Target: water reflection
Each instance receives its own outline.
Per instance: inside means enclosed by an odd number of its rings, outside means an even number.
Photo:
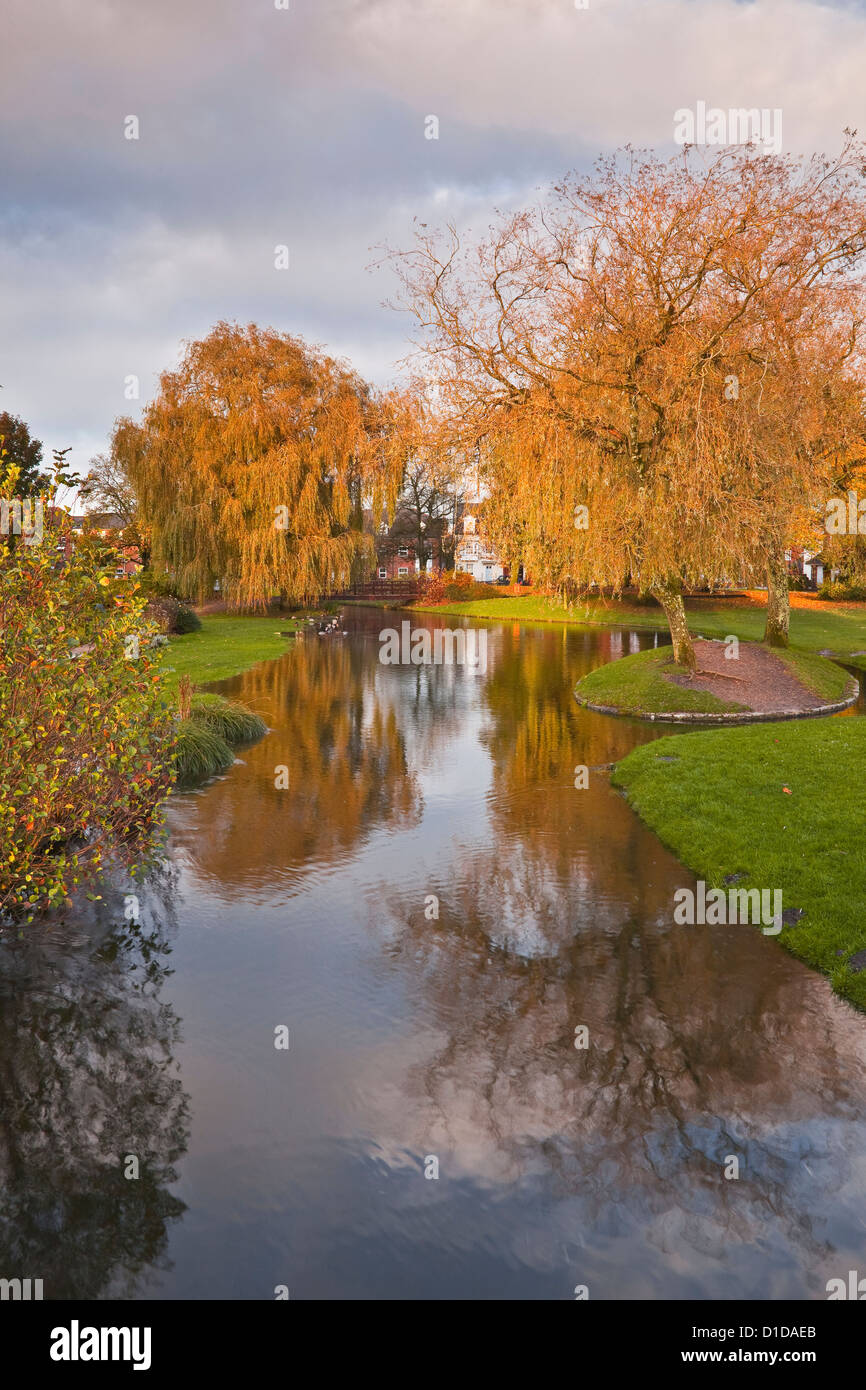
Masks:
[[[169,1227],[183,1214],[184,1204],[168,1190],[188,1140],[188,1102],[174,1064],[179,1025],[175,1010],[159,997],[168,973],[169,931],[153,913],[153,894],[135,889],[145,899],[139,924],[123,921],[123,896],[91,913],[79,906],[74,924],[32,931],[20,939],[3,937],[0,960],[0,1277],[42,1278],[45,1298],[133,1297],[141,1291],[143,1273],[164,1267]],[[124,1176],[135,1171],[127,1156],[138,1158],[138,1178]],[[121,925],[107,927],[101,919],[110,915]]]
[[[244,765],[198,798],[193,836],[184,838],[200,871],[213,876],[223,891],[254,892],[258,881],[290,878],[312,860],[328,861],[354,848],[380,824],[416,824],[422,811],[417,780],[407,761],[405,742],[395,707],[380,694],[366,651],[339,638],[323,639],[310,635],[279,661],[260,666],[226,688],[239,689],[242,700],[266,719],[272,735],[241,754]]]
[[[575,1282],[588,1282],[594,1297],[820,1297],[825,1279],[855,1257],[863,1235],[864,1021],[773,942],[746,928],[675,928],[672,894],[693,880],[638,822],[599,768],[667,730],[582,711],[571,698],[574,682],[593,665],[658,641],[653,634],[490,627],[486,678],[445,667],[382,667],[377,634],[394,617],[356,610],[346,617],[354,633],[338,647],[318,639],[224,687],[264,713],[274,731],[221,783],[175,807],[176,832],[199,903],[187,915],[213,922],[244,890],[245,927],[267,931],[269,971],[282,984],[265,993],[299,1021],[299,1051],[275,1101],[252,1038],[245,1058],[250,1112],[269,1134],[246,1203],[263,1208],[293,1297],[568,1297]],[[294,798],[265,786],[295,748]],[[423,1180],[424,1157],[439,1156],[439,1182]],[[587,791],[573,786],[578,764],[592,767]],[[252,1221],[246,1263],[258,1278]],[[573,1047],[579,1025],[589,1028],[590,1048]],[[740,1159],[740,1178],[725,1179],[725,1161]],[[248,987],[268,1013],[257,975]]]
[[[756,932],[738,928],[675,929],[670,921],[673,892],[691,879],[636,823],[624,803],[598,775],[587,792],[572,789],[574,763],[600,763],[622,755],[622,724],[577,710],[569,697],[574,675],[568,640],[554,662],[554,638],[506,632],[484,696],[493,720],[485,739],[495,764],[484,844],[461,843],[436,889],[441,896],[440,921],[430,925],[413,890],[390,895],[390,952],[422,979],[442,1039],[406,1079],[414,1101],[414,1133],[401,1147],[445,1155],[450,1169],[488,1189],[495,1183],[529,1188],[537,1218],[539,1183],[550,1201],[565,1204],[555,1232],[535,1241],[534,1257],[544,1271],[571,1239],[576,1270],[584,1270],[586,1242],[596,1245],[590,1262],[600,1296],[658,1296],[660,1279],[668,1296],[739,1296],[767,1297],[823,1292],[824,1271],[838,1264],[836,1240],[856,1252],[864,1227],[855,1198],[828,1204],[824,1184],[837,1193],[862,1194],[864,1020]],[[605,1263],[603,1251],[621,1242],[623,1263]],[[740,1178],[724,1178],[728,1155],[739,1157]],[[576,1050],[574,1029],[586,1025],[591,1046]]]
[[[485,677],[450,667],[391,667],[378,662],[379,630],[400,620],[372,609],[351,611],[347,639],[306,638],[283,657],[221,686],[263,714],[272,731],[208,788],[172,799],[172,975],[159,983],[166,1006],[131,984],[140,943],[109,961],[93,948],[10,953],[4,968],[12,1005],[0,1049],[24,1138],[40,1157],[29,1188],[19,1160],[13,1189],[31,1193],[30,1247],[54,1219],[54,1176],[37,1099],[52,1082],[52,1048],[60,1049],[61,1092],[48,1125],[83,1152],[77,1184],[98,1207],[64,1208],[70,1283],[100,1292],[149,1265],[140,1292],[161,1297],[268,1298],[284,1282],[294,1298],[569,1298],[576,1283],[588,1283],[592,1298],[823,1297],[826,1279],[863,1265],[866,1128],[866,1021],[770,939],[749,928],[674,927],[673,892],[694,882],[633,815],[602,767],[667,730],[581,710],[571,696],[575,680],[598,663],[657,642],[655,635],[491,625]],[[105,1151],[134,1151],[132,1131],[162,1154],[146,1223],[132,1218],[119,1256],[100,1199]],[[152,1040],[147,1054],[177,1057],[196,1120],[177,1190],[188,1210],[171,1226],[165,1186],[185,1141],[183,1093],[166,1090],[168,1073],[142,1060],[139,1037]],[[132,1075],[131,1094],[110,1088],[99,1070],[92,1118],[86,1066],[94,1048],[110,1077]],[[63,998],[82,996],[67,1059]],[[276,1024],[291,1028],[291,1050],[274,1051]],[[574,787],[575,766],[590,766],[589,788]],[[439,1180],[423,1177],[428,1155],[439,1158]],[[738,1179],[724,1177],[729,1154],[741,1161]],[[90,1243],[106,1268],[90,1274]],[[274,785],[277,767],[288,768],[288,789]],[[579,1027],[588,1028],[589,1048],[574,1048]],[[80,1218],[84,1240],[76,1252],[71,1233]]]

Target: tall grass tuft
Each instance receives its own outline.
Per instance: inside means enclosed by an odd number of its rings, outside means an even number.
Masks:
[[[187,784],[200,781],[226,770],[234,760],[234,755],[230,746],[215,730],[193,719],[185,719],[180,722],[175,751],[178,784]]]
[[[226,770],[234,760],[232,745],[252,742],[267,733],[267,726],[260,717],[243,706],[213,694],[193,694],[193,687],[188,677],[182,677],[178,689],[178,708],[179,720],[175,753],[178,784],[187,785],[204,780]]]
[[[258,715],[238,704],[214,695],[194,696],[189,718],[215,732],[231,745],[253,741],[263,736],[267,731],[267,725]]]

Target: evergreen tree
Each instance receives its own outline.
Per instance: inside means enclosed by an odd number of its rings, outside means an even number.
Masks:
[[[0,451],[4,451],[4,461],[7,466],[14,466],[18,469],[16,485],[18,496],[27,497],[40,491],[48,482],[48,475],[41,470],[42,456],[42,444],[40,440],[33,438],[24,420],[4,410],[0,415]]]

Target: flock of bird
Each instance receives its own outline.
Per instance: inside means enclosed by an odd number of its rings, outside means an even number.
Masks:
[[[339,617],[335,617],[330,621],[318,626],[317,631],[317,635],[330,636],[346,636],[346,631],[341,627]],[[315,624],[317,618],[313,617],[308,619],[308,623]]]

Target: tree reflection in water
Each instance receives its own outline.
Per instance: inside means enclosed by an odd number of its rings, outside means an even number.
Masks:
[[[243,890],[283,869],[297,874],[312,860],[330,860],[357,848],[381,825],[418,823],[421,809],[417,780],[410,768],[396,710],[377,686],[377,670],[365,652],[338,639],[321,639],[312,635],[301,641],[281,660],[253,669],[222,687],[263,716],[274,732],[240,754],[245,766],[231,770],[231,780],[211,787],[198,801],[194,835],[176,826],[177,838],[194,858],[198,871],[219,880],[222,889]],[[286,767],[288,786],[276,787],[276,768]],[[242,803],[242,820],[234,811]]]
[[[484,698],[491,719],[484,738],[494,767],[484,836],[456,842],[447,875],[424,889],[440,896],[440,920],[427,921],[418,894],[388,893],[388,954],[412,973],[440,1040],[409,1080],[413,1134],[399,1138],[403,1147],[447,1156],[448,1170],[486,1187],[541,1182],[552,1199],[569,1204],[559,1232],[579,1249],[589,1228],[604,1242],[638,1237],[661,1253],[690,1247],[698,1257],[732,1260],[755,1244],[780,1242],[816,1280],[835,1247],[824,1212],[813,1220],[815,1178],[839,1192],[855,1177],[865,1130],[856,1105],[866,1053],[861,1020],[814,977],[750,927],[676,927],[671,919],[674,888],[694,881],[648,833],[635,834],[635,817],[599,772],[584,791],[572,787],[575,764],[602,764],[622,755],[623,724],[579,710],[570,699],[571,679],[551,658],[552,637],[500,632]],[[740,1177],[725,1180],[726,1156],[739,1156]],[[575,1049],[575,1027],[588,1027],[589,1048]],[[618,1271],[620,1288],[642,1274]],[[643,1296],[652,1296],[649,1269],[643,1271]],[[661,733],[642,727],[632,742]]]
[[[171,887],[158,877],[150,889],[126,887],[142,898],[140,925],[124,920],[124,896],[106,891],[106,903],[89,912],[86,903],[76,907],[73,927],[32,928],[20,939],[3,938],[0,947],[0,1277],[42,1278],[45,1299],[134,1297],[145,1269],[163,1267],[169,1225],[181,1218],[185,1205],[168,1190],[188,1141],[188,1104],[173,1056],[180,1024],[171,1006],[159,1000],[171,950],[164,905]],[[139,1157],[139,1178],[124,1176],[126,1155]],[[101,925],[109,915],[121,925]]]
[[[177,975],[165,989],[185,1019],[184,1067],[197,1121],[184,1168],[190,1215],[168,1193],[186,1138],[186,1102],[173,1066],[178,1019],[159,999],[173,930],[77,927],[80,940],[32,939],[0,947],[0,1162],[4,1181],[1,1276],[45,1277],[47,1293],[97,1294],[136,1288],[172,1297],[258,1297],[285,1281],[297,1297],[569,1297],[576,1282],[589,1282],[592,1297],[821,1297],[825,1280],[857,1266],[862,1225],[866,1050],[862,1018],[832,995],[826,983],[751,928],[675,927],[673,893],[693,880],[631,812],[599,767],[665,730],[579,710],[572,685],[590,667],[655,640],[647,635],[491,626],[485,677],[443,667],[386,667],[378,662],[378,633],[399,616],[352,613],[348,639],[313,639],[222,687],[263,715],[271,730],[222,780],[173,800],[169,816],[178,881],[164,890],[177,910]],[[122,1178],[121,1156],[141,1150],[147,1157],[138,1186]],[[272,1024],[292,1025],[291,1053],[274,1053]],[[142,1270],[166,1263],[169,1228],[174,1273],[146,1282]],[[424,1157],[439,1157],[440,1181],[424,1180]],[[592,768],[588,789],[574,787],[575,766]],[[726,1156],[740,1157],[740,1178],[725,1180]],[[171,922],[163,901],[144,920]],[[439,919],[424,915],[429,894],[439,898]],[[278,765],[289,768],[287,791],[273,782]],[[579,1026],[590,1032],[586,1051],[573,1046]]]

